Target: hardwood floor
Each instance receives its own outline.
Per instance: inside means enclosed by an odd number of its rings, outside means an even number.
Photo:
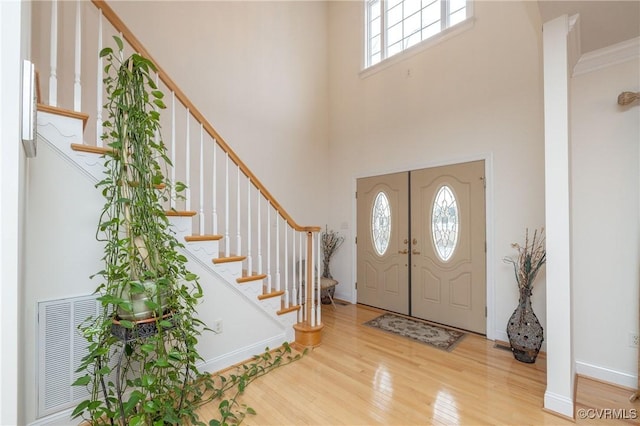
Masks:
[[[509,351],[495,347],[494,343],[481,336],[469,334],[450,353],[361,325],[379,315],[380,311],[356,305],[338,305],[336,311],[326,304],[323,308],[323,343],[299,361],[270,373],[250,385],[241,400],[258,412],[245,418],[244,425],[472,425],[484,424],[507,425],[572,425],[570,421],[542,410],[546,378],[544,357],[539,357],[534,365],[517,362]],[[589,389],[582,401],[578,397],[577,408],[623,408],[628,415],[640,410],[639,404],[628,402],[629,392],[580,378],[579,384]],[[577,424],[603,425],[602,419],[578,419]],[[638,420],[607,421],[607,424],[638,424]],[[203,407],[203,418],[212,418],[212,407]],[[597,415],[594,410],[589,416]]]

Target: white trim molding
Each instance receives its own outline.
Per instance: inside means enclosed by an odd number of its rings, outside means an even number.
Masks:
[[[544,408],[572,419],[574,418],[574,405],[572,399],[562,395],[556,394],[547,390],[544,396]]]
[[[588,52],[582,55],[573,69],[573,76],[575,76],[591,72],[607,67],[631,60],[640,58],[640,36],[632,39],[590,52]]]
[[[576,373],[580,375],[619,386],[631,389],[636,389],[637,385],[637,376],[632,374],[592,364],[582,361],[576,361]]]

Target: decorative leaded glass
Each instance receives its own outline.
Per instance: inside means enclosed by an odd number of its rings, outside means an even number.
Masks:
[[[385,193],[381,191],[377,195],[373,204],[371,224],[373,245],[378,255],[382,256],[386,251],[389,245],[390,239],[390,234],[391,214],[389,201]]]
[[[432,236],[437,254],[442,261],[448,261],[453,254],[457,244],[458,238],[459,221],[458,206],[455,196],[452,191],[448,186],[444,185],[437,192],[433,205],[431,222]]]

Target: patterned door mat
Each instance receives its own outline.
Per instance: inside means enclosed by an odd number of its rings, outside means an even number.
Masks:
[[[456,330],[447,329],[418,320],[404,317],[389,313],[386,313],[382,315],[364,323],[364,325],[409,338],[418,342],[427,344],[439,349],[450,351],[459,343],[466,334]]]

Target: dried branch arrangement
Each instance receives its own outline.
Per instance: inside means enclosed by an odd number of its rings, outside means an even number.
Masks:
[[[517,243],[511,244],[518,252],[517,258],[505,257],[504,261],[513,265],[516,279],[520,292],[526,291],[530,296],[534,280],[542,266],[546,263],[546,254],[544,228],[534,231],[533,238],[529,241],[529,231],[527,227],[525,238],[525,242],[524,247]]]

